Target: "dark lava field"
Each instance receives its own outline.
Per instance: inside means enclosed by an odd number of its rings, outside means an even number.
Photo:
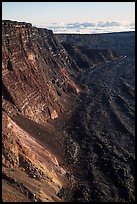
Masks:
[[[70,152],[70,165],[72,165],[76,172],[72,177],[73,182],[78,182],[78,186],[73,195],[74,201],[84,202],[88,201],[107,202],[111,201],[118,202],[134,201],[135,197],[134,187],[135,169],[135,70],[134,45],[133,36],[128,38],[128,32],[126,36],[127,42],[123,45],[124,37],[120,34],[109,34],[110,38],[108,41],[114,40],[113,48],[122,56],[110,62],[106,62],[95,66],[91,66],[90,69],[84,71],[78,76],[80,83],[85,85],[87,92],[81,96],[80,104],[74,113],[71,119],[71,125],[67,130],[70,136],[74,139],[73,145],[68,145],[68,152]],[[121,42],[116,40],[117,35],[121,36]],[[107,34],[102,35],[102,38],[106,40]],[[112,45],[106,43],[107,48]]]

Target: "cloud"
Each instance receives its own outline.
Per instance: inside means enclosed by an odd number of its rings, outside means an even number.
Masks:
[[[130,25],[131,26],[135,27],[135,22],[131,22]]]
[[[71,23],[67,24],[67,28],[79,28],[92,27],[96,26],[96,24],[94,23],[84,22],[86,23]]]
[[[98,22],[98,26],[103,27],[108,27],[118,26],[122,25],[118,22],[110,22],[106,21],[108,22]]]
[[[132,22],[126,23],[122,23],[115,21],[109,21],[103,22],[105,21],[100,21],[95,23],[91,22],[76,22],[72,23],[56,22],[49,23],[48,25],[42,25],[38,26],[41,27],[53,30],[54,33],[84,33],[82,34],[91,33],[100,33],[115,32],[130,31],[135,30],[135,24]]]

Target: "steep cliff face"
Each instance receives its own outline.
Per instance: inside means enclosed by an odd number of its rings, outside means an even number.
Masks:
[[[135,43],[134,45],[135,39],[135,32],[115,32],[117,33],[95,34],[55,34],[55,35],[59,40],[62,43],[75,44],[75,46],[79,47],[83,46],[90,49],[109,49],[109,50],[117,52],[120,55],[125,55],[132,56],[136,53],[134,51],[135,47]]]
[[[27,200],[55,201],[60,199],[56,196],[60,189],[67,184],[67,180],[64,175],[68,172],[60,166],[59,162],[63,161],[65,152],[64,146],[65,135],[57,130],[53,122],[64,120],[64,116],[74,105],[76,97],[80,93],[80,88],[75,81],[74,76],[70,68],[72,66],[77,69],[77,66],[74,61],[70,58],[65,50],[53,35],[52,31],[45,29],[38,29],[27,23],[21,23],[9,21],[2,21],[2,89],[3,129],[3,170],[4,174],[3,195],[3,201],[20,201],[21,198]],[[10,195],[14,187],[14,195]],[[60,122],[60,128],[64,124]]]
[[[4,21],[2,30],[3,34],[3,45],[2,50],[3,56],[3,84],[4,96],[3,96],[5,104],[3,104],[3,108],[7,105],[14,107],[8,112],[11,112],[11,116],[14,112],[13,108],[22,114],[27,116],[37,122],[45,122],[49,118],[53,119],[58,117],[58,115],[66,109],[69,103],[67,99],[68,95],[72,95],[76,90],[72,88],[72,90],[69,89],[72,79],[66,79],[66,76],[62,74],[64,68],[70,77],[71,73],[69,67],[71,67],[71,62],[69,62],[69,58],[66,52],[62,46],[58,42],[55,38],[52,32],[45,29],[31,28],[33,27],[29,24]]]
[[[77,43],[72,43],[62,42],[63,47],[64,47],[69,54],[75,61],[80,69],[82,72],[82,70],[92,68],[92,66],[107,62],[108,61],[112,61],[118,58],[119,56],[115,51],[108,49],[93,49],[86,46],[85,45],[81,46],[77,46]]]

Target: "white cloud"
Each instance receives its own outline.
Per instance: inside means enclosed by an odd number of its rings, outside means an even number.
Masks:
[[[96,23],[88,22],[81,22],[67,23],[59,22],[61,23],[55,22],[50,23],[47,25],[39,25],[39,27],[41,27],[53,30],[54,33],[89,33],[102,33],[115,32],[130,31],[134,31],[135,29],[135,24],[132,22],[127,22],[123,23],[114,21],[110,21],[104,22],[100,21]]]
[[[130,25],[130,26],[134,26],[135,28],[135,22],[131,22]]]
[[[118,26],[122,25],[118,22],[110,22],[106,21],[108,22],[100,22],[99,21],[98,26],[103,27],[109,27]]]

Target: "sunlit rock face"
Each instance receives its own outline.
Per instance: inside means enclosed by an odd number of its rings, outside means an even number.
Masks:
[[[14,108],[22,114],[27,116],[35,121],[40,122],[44,122],[51,117],[48,111],[49,108],[53,113],[54,109],[59,114],[65,109],[67,109],[68,99],[66,100],[67,95],[68,97],[68,82],[61,72],[61,68],[64,67],[69,77],[70,73],[71,62],[67,63],[64,58],[69,58],[65,50],[58,42],[51,31],[44,29],[33,28],[30,24],[23,23],[19,23],[8,21],[3,21],[3,25],[2,29],[3,35],[3,48],[2,46],[3,54],[3,86],[5,89],[6,95],[4,99],[3,109],[5,106],[9,106],[9,112],[13,115],[15,114]],[[6,99],[10,97],[9,101]],[[13,108],[10,108],[11,104]],[[4,111],[7,111],[6,107]]]
[[[18,201],[22,202],[27,201],[40,201],[44,202],[51,201],[49,202],[56,201],[62,201],[56,196],[60,189],[67,184],[67,180],[65,178],[66,170],[61,167],[58,162],[56,155],[52,153],[51,149],[40,143],[38,139],[33,138],[33,132],[31,136],[23,129],[19,126],[7,115],[3,112],[3,154],[2,158],[3,164],[3,201],[11,201],[13,202]],[[11,192],[12,189],[13,195]]]
[[[63,114],[67,113],[72,107],[77,94],[78,85],[76,85],[75,78],[70,68],[72,66],[77,69],[77,66],[74,61],[70,58],[65,50],[53,35],[52,31],[45,29],[39,29],[31,26],[31,24],[8,21],[2,21],[2,94],[3,101],[2,105],[3,113],[3,172],[4,176],[3,185],[3,200],[6,201],[43,201],[62,201],[57,195],[64,185],[65,186],[69,184],[65,176],[68,171],[59,165],[65,154],[63,145],[65,136],[57,131],[51,122],[57,120],[60,116],[63,120]],[[14,195],[10,195],[10,190],[14,189]],[[67,78],[62,72],[62,66],[65,71]],[[73,84],[70,90],[70,83]]]

